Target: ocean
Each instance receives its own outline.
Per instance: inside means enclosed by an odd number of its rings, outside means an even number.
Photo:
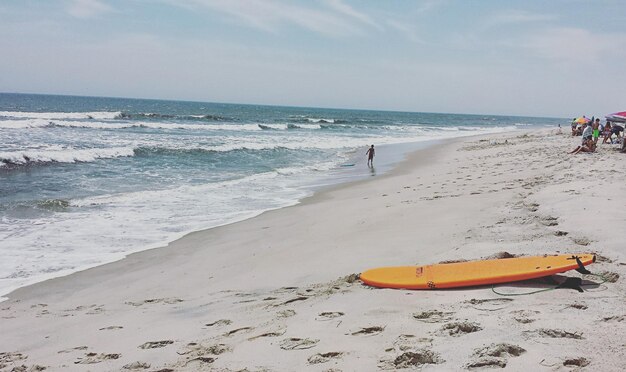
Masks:
[[[164,245],[190,232],[244,220],[269,210],[292,205],[322,187],[383,173],[402,158],[401,154],[419,145],[461,136],[510,131],[532,127],[555,127],[568,119],[505,116],[422,113],[288,107],[133,99],[19,94],[0,94],[0,266],[0,295],[29,284],[120,259],[130,253]],[[367,168],[365,152],[372,143],[377,149],[374,168]]]

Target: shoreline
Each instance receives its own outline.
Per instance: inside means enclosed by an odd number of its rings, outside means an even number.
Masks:
[[[606,371],[619,370],[626,355],[624,346],[615,341],[626,331],[625,294],[626,257],[619,234],[615,234],[614,222],[626,221],[626,211],[615,205],[626,190],[621,155],[610,146],[600,146],[597,154],[566,155],[580,139],[554,134],[552,130],[532,130],[460,138],[414,153],[385,175],[339,185],[304,199],[295,206],[265,212],[255,218],[186,235],[168,246],[131,254],[122,260],[19,289],[0,305],[1,351],[9,354],[2,362],[8,366],[44,366],[52,370],[143,370],[147,369],[200,370],[391,370],[405,368],[456,370],[476,365],[545,370],[583,366]],[[488,287],[433,291],[379,290],[359,284],[354,275],[371,267],[436,263],[445,260],[485,258],[505,251],[517,255],[594,252],[599,261],[587,268],[615,280],[586,288],[584,293],[563,289],[512,298],[498,296]],[[503,285],[502,292],[521,293],[549,286],[541,281]],[[586,216],[593,216],[593,223],[581,224],[581,208]],[[574,271],[556,277],[580,277]]]
[[[382,176],[394,170],[407,160],[412,153],[435,146],[447,140],[456,141],[465,138],[470,138],[487,134],[476,134],[472,135],[441,139],[429,139],[422,141],[385,145],[381,145],[380,149],[389,149],[391,158],[385,160],[378,174],[363,170],[348,169],[344,172],[339,168],[317,180],[308,183],[303,186],[307,191],[308,195],[293,201],[288,205],[252,212],[246,217],[195,230],[191,230],[178,234],[170,240],[131,250],[127,253],[123,253],[121,257],[95,264],[91,266],[84,266],[66,273],[61,272],[52,274],[48,277],[45,276],[28,284],[18,286],[5,293],[0,293],[0,303],[9,299],[12,293],[24,288],[67,276],[113,263],[126,259],[128,256],[150,250],[165,248],[188,235],[250,220],[268,212],[296,206],[320,192],[332,191],[336,187],[369,180],[371,176]],[[355,154],[353,159],[356,165],[364,164],[363,156],[359,156]],[[528,130],[526,129],[519,129],[514,132]],[[511,133],[507,131],[501,133]]]
[[[267,212],[295,206],[301,203],[301,201],[310,197],[316,193],[331,189],[336,186],[346,183],[350,183],[368,179],[366,172],[344,172],[340,173],[340,169],[333,169],[331,174],[327,174],[315,182],[311,181],[301,186],[308,190],[305,196],[292,201],[286,205],[271,208],[260,211],[251,211],[247,216],[239,218],[208,227],[190,230],[176,234],[173,238],[157,243],[152,244],[142,248],[132,249],[125,253],[120,257],[98,263],[91,266],[83,266],[77,269],[73,269],[69,272],[65,273],[61,271],[47,276],[43,276],[27,284],[17,286],[5,293],[0,293],[0,303],[7,300],[10,294],[20,289],[58,278],[68,276],[80,272],[123,260],[130,255],[154,249],[164,248],[176,241],[183,238],[187,235],[245,221],[259,216]],[[394,156],[396,157],[395,161],[389,161],[385,164],[382,172],[383,174],[392,169],[397,163],[402,162],[406,155],[411,150],[396,151]],[[421,142],[409,143],[390,145],[382,145],[385,147],[392,147],[406,145],[412,145],[418,148],[432,146],[439,140],[428,140]]]
[[[187,232],[175,239],[164,244],[132,252],[119,259],[89,267],[64,275],[53,277],[17,288],[4,295],[0,295],[0,303],[18,298],[20,293],[24,292],[28,293],[28,287],[43,285],[50,281],[56,281],[105,266],[118,264],[123,266],[123,261],[130,258],[141,261],[141,255],[146,252],[165,249],[174,249],[172,245],[176,246],[178,242],[196,234],[208,233],[214,230],[243,223],[262,216],[266,214],[316,202],[318,199],[323,200],[325,194],[366,182],[374,182],[382,177],[392,174],[402,169],[402,165],[423,152],[427,152],[443,140],[435,139],[420,142],[391,145],[381,145],[381,148],[392,148],[396,146],[414,146],[417,150],[396,151],[394,156],[396,160],[386,164],[382,174],[376,174],[376,180],[366,174],[346,175],[339,183],[330,183],[311,188],[311,194],[296,201],[291,205],[265,210],[250,217],[203,229]],[[449,141],[456,142],[464,139],[484,136],[484,134],[453,138]],[[37,290],[33,293],[42,293]]]

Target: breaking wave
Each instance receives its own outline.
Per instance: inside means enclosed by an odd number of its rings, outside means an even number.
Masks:
[[[134,149],[129,147],[118,147],[114,148],[66,149],[58,150],[30,150],[22,151],[0,152],[0,168],[10,169],[33,165],[37,165],[49,163],[69,163],[92,162],[98,159],[103,159],[134,156]]]
[[[101,112],[38,112],[0,111],[0,117],[31,119],[44,119],[51,120],[58,119],[56,120],[69,119],[83,119],[106,120],[119,119],[123,112],[109,112],[105,111]]]
[[[123,119],[131,120],[142,119],[155,119],[160,120],[164,119],[169,120],[177,120],[198,121],[221,122],[232,122],[237,121],[235,118],[224,116],[212,114],[190,115],[171,114],[153,113],[137,113],[121,112],[118,118]]]

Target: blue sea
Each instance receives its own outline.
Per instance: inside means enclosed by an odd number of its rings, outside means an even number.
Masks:
[[[475,134],[514,131],[522,128],[555,126],[568,120],[548,118],[371,111],[112,98],[16,94],[0,94],[0,266],[0,296],[25,285],[120,259],[129,253],[163,245],[189,232],[247,219],[268,210],[293,205],[320,187],[378,174],[400,159],[399,150],[406,151],[422,143]],[[374,170],[365,165],[365,152],[372,143],[378,148]]]

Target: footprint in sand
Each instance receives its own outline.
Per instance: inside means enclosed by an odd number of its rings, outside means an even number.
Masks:
[[[584,367],[588,366],[591,362],[587,359],[583,357],[579,357],[577,358],[570,358],[566,359],[563,363],[563,366],[568,367]]]
[[[520,346],[504,343],[492,344],[486,347],[475,349],[474,354],[473,354],[476,360],[471,362],[466,365],[468,369],[488,367],[496,367],[505,368],[509,357],[516,357],[521,355],[527,351]]]
[[[102,362],[106,360],[113,360],[121,358],[121,354],[113,353],[109,354],[105,353],[87,353],[84,357],[78,358],[79,359],[73,363],[76,364],[96,364]]]
[[[276,307],[285,305],[299,301],[304,301],[309,299],[309,297],[303,296],[299,296],[294,298],[293,298],[278,304],[273,305],[271,305]]]
[[[452,322],[444,325],[440,330],[440,332],[448,334],[452,336],[459,336],[480,331],[482,328],[478,323],[470,322]]]
[[[240,332],[245,331],[250,331],[254,329],[253,327],[243,327],[229,331],[224,334],[224,336],[228,337]]]
[[[601,321],[606,322],[621,322],[625,320],[626,320],[626,315],[619,315],[617,316],[611,316],[602,318]]]
[[[104,305],[99,305],[94,304],[90,305],[81,305],[76,307],[72,309],[68,309],[62,310],[67,313],[77,312],[85,310],[87,310],[86,314],[92,315],[94,314],[98,314],[104,312]]]
[[[224,344],[217,344],[209,346],[206,346],[201,343],[192,342],[188,344],[181,350],[176,352],[179,355],[185,355],[184,359],[179,361],[178,365],[188,366],[191,363],[196,363],[205,364],[212,363],[216,360],[215,356],[231,351],[232,349],[228,346]]]
[[[525,310],[520,310],[516,311],[512,311],[511,314],[515,314],[514,315],[513,319],[518,322],[524,324],[526,324],[534,322],[537,319],[533,319],[532,316],[539,314],[539,311]]]
[[[317,364],[326,363],[332,360],[333,359],[337,359],[342,357],[343,356],[343,352],[329,352],[327,353],[319,353],[311,356],[307,359],[309,364]]]
[[[375,335],[380,333],[384,331],[385,327],[377,326],[371,326],[373,327],[368,327],[362,328],[358,331],[352,333],[350,334],[354,336],[363,335]]]
[[[403,352],[416,349],[427,346],[432,346],[433,338],[427,338],[421,337],[419,338],[414,335],[404,334],[397,337],[393,344],[393,348],[386,349],[386,351],[392,351],[397,349]]]
[[[538,209],[540,205],[536,203],[532,203],[528,204],[525,204],[526,208],[531,212],[536,212]]]
[[[197,366],[192,369],[195,370],[203,370],[203,369],[202,365],[209,364],[213,364],[211,363],[215,362],[216,358],[210,357],[198,357],[189,360],[184,363],[184,367],[188,367],[191,365],[195,365]],[[174,372],[174,370],[171,371]]]
[[[85,313],[88,315],[94,315],[102,313],[105,311],[103,306],[101,305],[99,306],[93,307],[88,311]]]
[[[444,312],[437,310],[429,310],[418,313],[414,313],[413,316],[416,320],[427,323],[438,323],[446,321],[451,320],[453,313],[451,312]]]
[[[209,327],[213,327],[215,326],[219,327],[228,325],[232,324],[232,321],[228,319],[220,319],[220,320],[210,323],[205,324],[205,326]]]
[[[282,287],[278,289],[273,291],[272,293],[279,294],[292,293],[296,292],[299,288],[297,287]]]
[[[345,315],[343,312],[323,312],[317,315],[319,316],[315,319],[321,321],[326,321],[334,319],[342,316]]]
[[[591,243],[590,240],[584,237],[579,237],[581,238],[572,238],[572,241],[576,244],[582,246],[587,246]]]
[[[141,301],[135,302],[129,301],[125,302],[125,304],[137,307],[142,306],[148,304],[156,304],[160,303],[165,304],[174,304],[178,303],[183,302],[183,300],[178,298],[159,298],[155,299],[148,299]]]
[[[475,309],[483,311],[495,311],[503,309],[510,305],[514,300],[509,298],[500,298],[498,299],[472,299],[464,302],[471,305]]]
[[[430,350],[424,349],[418,349],[414,351],[408,351],[403,353],[391,360],[380,360],[379,364],[379,368],[385,370],[409,369],[410,368],[421,367],[428,364],[440,364],[445,362],[440,355]]]
[[[138,348],[143,349],[150,349],[161,348],[174,343],[174,341],[170,340],[163,340],[161,341],[154,341],[146,342],[138,347]]]
[[[16,352],[0,352],[0,369],[4,368],[8,363],[15,364],[13,363],[20,360],[24,360],[28,358],[28,355]]]
[[[580,310],[584,310],[588,309],[588,306],[583,302],[576,302],[574,303],[569,305],[565,308],[572,308]]]
[[[620,277],[620,276],[618,273],[606,271],[601,271],[603,272],[598,273],[601,277],[605,279],[607,283],[613,283],[617,282]]]
[[[179,360],[173,367],[176,367],[174,369],[166,368],[158,371],[165,372],[165,370],[174,372],[181,369],[195,371],[203,371],[207,368],[206,365],[211,364],[217,360],[216,356],[232,350],[229,346],[222,344],[218,344],[210,346],[205,346],[203,343],[191,342],[186,345],[184,349],[176,352],[179,355],[185,355],[184,359]]]
[[[18,366],[14,366],[11,370],[11,372],[28,372],[43,371],[47,369],[49,367],[41,366],[36,364],[29,367],[29,366],[22,364],[24,365]],[[0,364],[0,369],[6,367],[2,364]]]
[[[501,251],[494,254],[485,257],[485,259],[502,259],[515,258],[520,256],[521,255],[512,254],[506,251]],[[473,299],[469,301],[473,301],[486,302],[492,301],[497,299],[493,299],[479,300]],[[511,299],[506,299],[509,300]]]
[[[58,354],[74,352],[74,351],[83,350],[87,350],[88,348],[88,346],[80,346],[72,348],[71,348],[58,351]]]
[[[50,315],[52,313],[46,309],[45,309],[38,311],[36,317],[38,317],[38,318],[46,315]],[[70,316],[70,314],[66,315],[61,315],[64,316]],[[72,314],[71,316],[73,316]]]
[[[137,361],[135,361],[135,362],[127,364],[122,367],[124,369],[131,370],[135,370],[148,369],[152,366],[148,363]]]
[[[102,331],[103,330],[117,330],[125,328],[122,326],[107,326],[109,327],[105,327],[98,329]]]
[[[284,350],[300,350],[312,348],[316,346],[319,341],[318,339],[313,339],[303,338],[305,339],[297,338],[288,338],[280,341],[280,348]]]
[[[291,317],[296,315],[296,311],[291,309],[286,309],[288,310],[283,310],[276,313],[278,318],[286,318]]]
[[[582,333],[570,332],[558,329],[539,329],[534,332],[544,337],[555,338],[564,338],[579,339],[583,339]]]
[[[255,340],[259,338],[272,337],[279,337],[285,334],[286,330],[280,330],[282,331],[270,332],[264,333],[259,335],[248,338],[249,341],[251,341]]]
[[[478,368],[482,369],[486,368],[493,367],[505,368],[507,364],[507,361],[497,358],[480,358],[482,359],[472,362],[468,363],[466,366],[467,369],[473,369]]]

